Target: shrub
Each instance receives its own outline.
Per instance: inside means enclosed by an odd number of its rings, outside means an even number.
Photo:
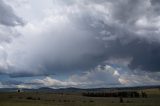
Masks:
[[[29,96],[30,97],[28,97],[25,99],[32,100],[33,100],[33,98]]]
[[[91,102],[95,102],[92,100],[88,101]]]

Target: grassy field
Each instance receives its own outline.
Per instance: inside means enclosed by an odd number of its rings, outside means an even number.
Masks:
[[[160,106],[160,90],[158,89],[150,89],[148,90],[143,90],[147,93],[148,97],[149,98],[122,98],[124,99],[124,103],[120,103],[120,101],[118,97],[117,98],[109,97],[85,97],[80,94],[65,94],[47,93],[41,93],[31,92],[11,93],[0,93],[0,106]]]

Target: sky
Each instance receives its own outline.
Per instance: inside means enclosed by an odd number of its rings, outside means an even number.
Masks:
[[[84,88],[115,87],[137,86],[156,85],[160,85],[160,0],[0,0],[0,88],[38,88],[42,87],[59,88],[73,87]]]

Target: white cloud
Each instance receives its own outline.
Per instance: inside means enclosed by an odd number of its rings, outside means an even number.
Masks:
[[[102,87],[108,87],[119,86],[121,85],[118,80],[119,76],[118,72],[113,68],[109,66],[105,66],[105,67],[98,66],[97,68],[91,71],[89,71],[85,73],[80,75],[76,74],[70,76],[68,79],[62,80],[55,79],[51,77],[47,77],[43,79],[35,79],[30,82],[39,86],[39,87],[43,87],[43,86],[55,88],[68,87],[74,87],[87,88],[91,87],[89,88]]]
[[[62,81],[54,79],[50,77],[47,77],[43,79],[36,79],[31,82],[34,83],[38,84],[43,87],[43,86],[56,88],[61,87],[65,87],[74,86],[77,84],[73,82]]]
[[[77,82],[80,87],[104,87],[119,86],[121,85],[118,80],[119,76],[117,75],[119,75],[117,71],[117,70],[110,66],[106,65],[107,66],[102,67],[104,66],[97,66],[94,70],[90,71],[87,72],[81,75],[74,75],[69,78],[69,81],[73,81]]]
[[[152,85],[159,85],[160,83],[159,79],[155,79],[152,75],[152,77],[148,75],[151,73],[146,73],[144,72],[143,74],[139,74],[127,73],[121,74],[119,79],[120,83],[121,83],[125,86],[137,86]],[[157,73],[158,75],[160,74],[158,73]]]

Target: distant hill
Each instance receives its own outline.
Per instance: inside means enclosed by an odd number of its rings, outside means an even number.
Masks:
[[[80,92],[78,93],[83,92],[104,92],[108,91],[121,90],[139,90],[144,89],[159,88],[160,90],[160,85],[155,85],[157,86],[144,86],[128,87],[122,87],[106,88],[87,88],[89,89],[76,88],[72,87],[68,88],[63,88],[55,89],[47,87],[44,87],[36,89],[25,89],[27,88],[21,89],[23,92],[47,92],[62,93],[76,93]],[[17,92],[18,88],[0,88],[0,92]]]
[[[0,92],[17,92],[17,88],[0,88]]]

